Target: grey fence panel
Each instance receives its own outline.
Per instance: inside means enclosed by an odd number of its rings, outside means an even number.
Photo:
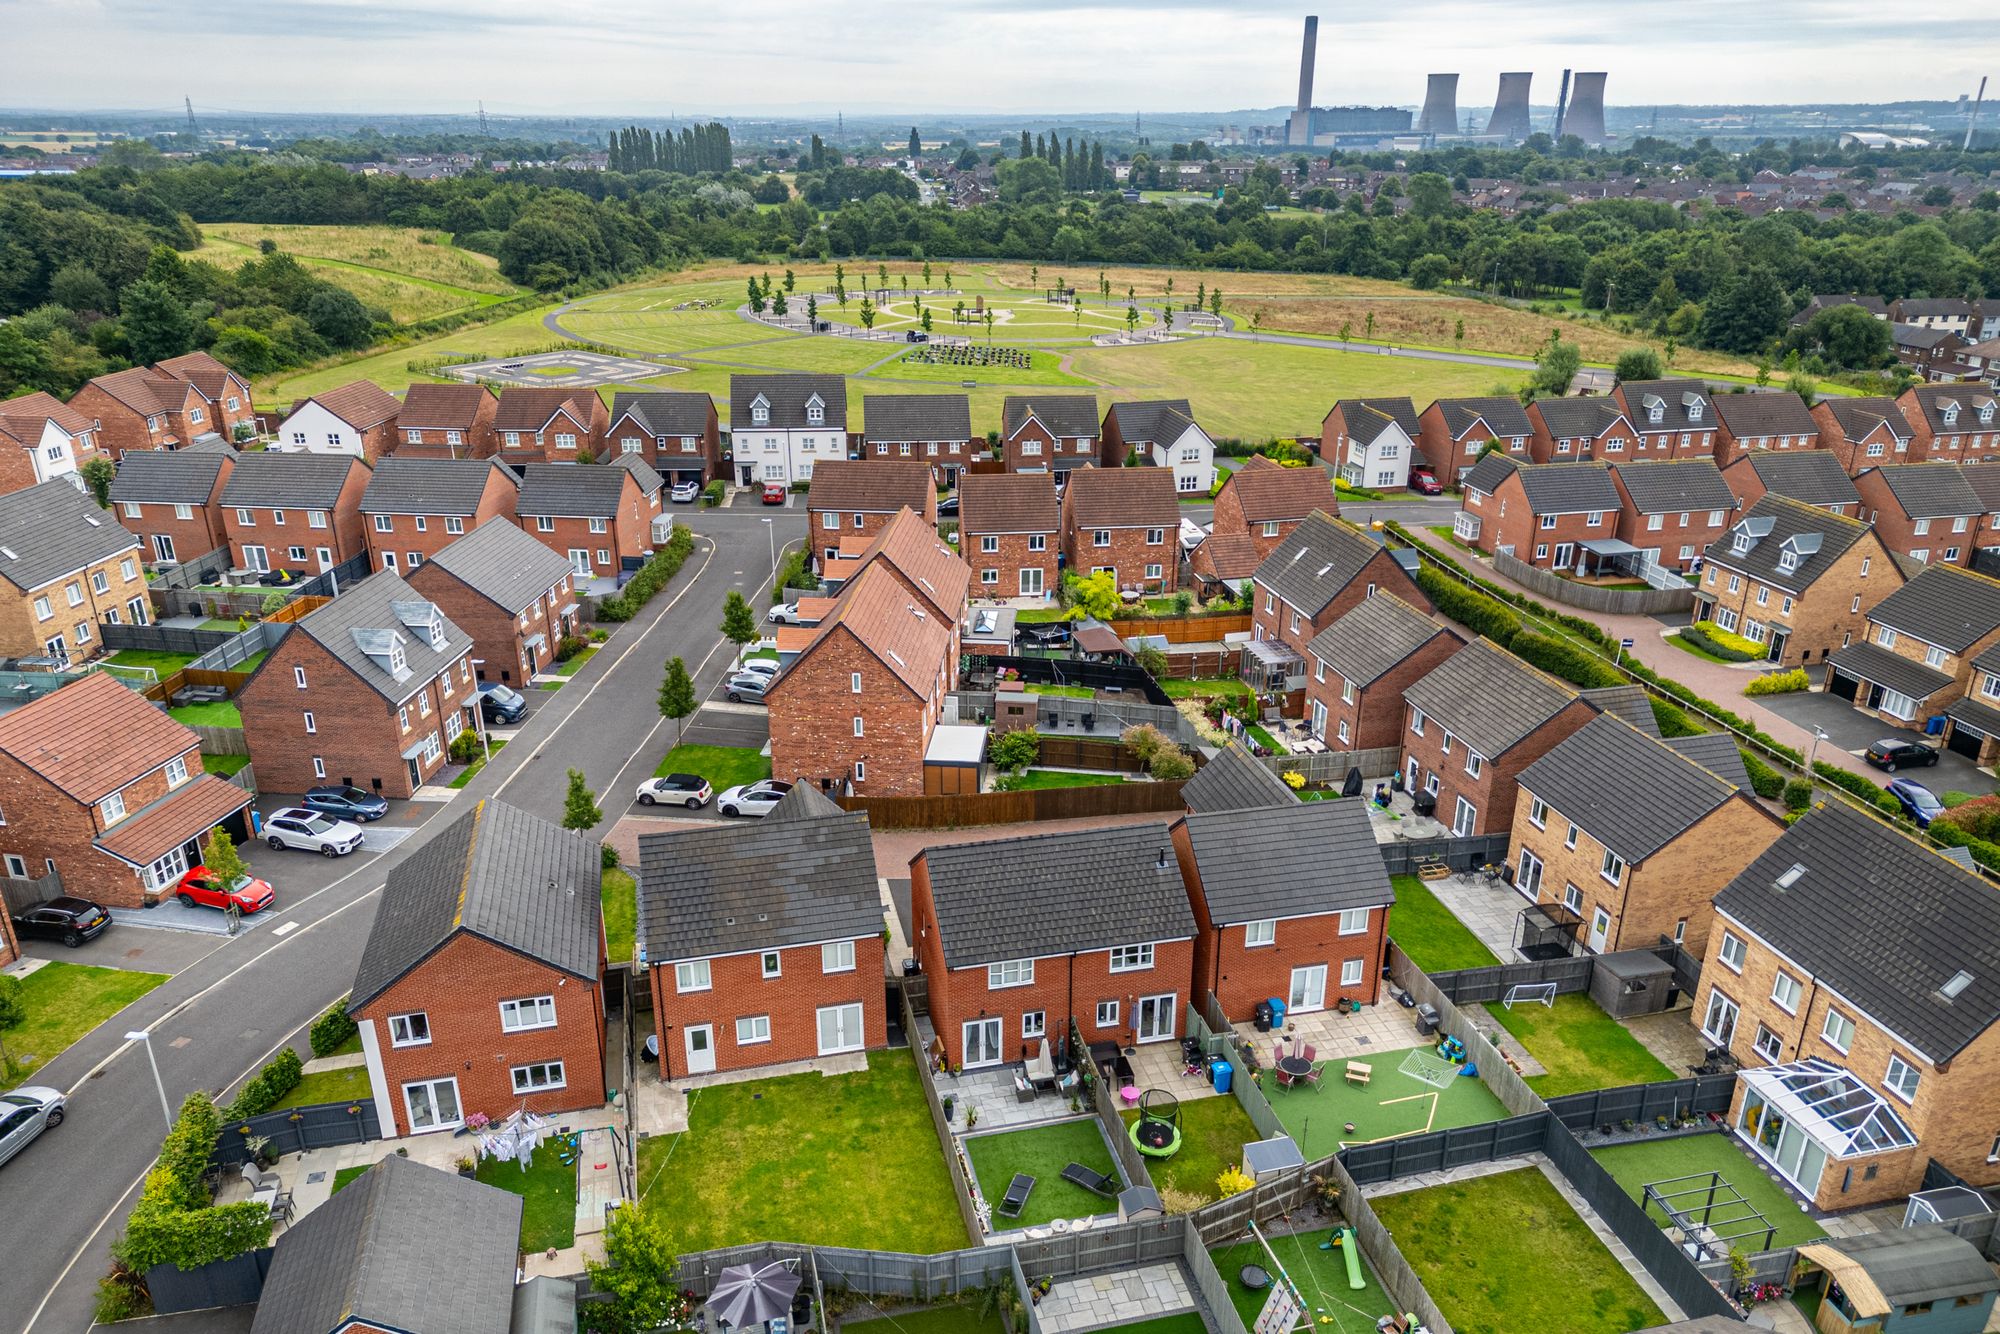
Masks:
[[[248,754],[246,734],[242,728],[201,724],[190,725],[200,739],[201,748],[204,753],[237,755]]]
[[[0,906],[11,912],[17,913],[62,895],[63,887],[60,873],[52,870],[37,878],[0,877]]]
[[[1318,754],[1273,755],[1262,757],[1262,762],[1275,773],[1296,772],[1302,774],[1310,784],[1321,786],[1339,786],[1351,769],[1358,769],[1366,780],[1384,778],[1396,771],[1400,763],[1400,752],[1396,747],[1348,751],[1330,751]]]
[[[1230,1091],[1263,1138],[1273,1138],[1287,1133],[1257,1081],[1248,1076],[1234,1037],[1234,1031],[1223,1016],[1214,992],[1204,989],[1201,994],[1205,1029],[1224,1043],[1223,1053],[1229,1056],[1234,1067]]]
[[[1396,1304],[1396,1311],[1415,1313],[1432,1334],[1451,1334],[1452,1328],[1403,1254],[1350,1173],[1337,1157],[1326,1161],[1325,1170],[1341,1188],[1341,1211],[1353,1227],[1366,1257],[1370,1260],[1384,1288]]]
[[[1391,977],[1394,982],[1418,1001],[1433,1005],[1438,1010],[1442,1032],[1459,1038],[1469,1051],[1484,1054],[1490,1046],[1482,1035],[1489,1029],[1474,1022],[1417,967],[1391,939],[1389,953]],[[1546,1104],[1504,1060],[1479,1059],[1475,1062],[1477,1076],[1512,1115],[1524,1116],[1545,1110]],[[1498,1028],[1488,1017],[1489,1026]]]
[[[185,1271],[171,1264],[156,1265],[147,1271],[146,1281],[156,1315],[211,1309],[257,1302],[272,1262],[273,1248],[266,1247]]]
[[[1685,995],[1692,996],[1698,990],[1702,971],[1702,964],[1699,957],[1663,936],[1660,944],[1652,952],[1672,965],[1676,987]]]
[[[232,670],[258,653],[272,649],[291,631],[294,623],[259,621],[240,633],[226,637],[225,642],[188,665],[193,668],[213,670]]]
[[[1126,1132],[1126,1125],[1112,1099],[1105,1079],[1092,1079],[1090,1086],[1090,1099],[1094,1112],[1129,1185],[1152,1188],[1153,1184],[1147,1160],[1137,1149]]]
[[[246,764],[234,773],[226,776],[227,781],[253,794],[257,792],[256,779],[253,765]]]
[[[332,597],[371,572],[369,556],[364,554],[352,558],[330,570],[299,582],[291,587],[294,596],[321,596]]]
[[[1248,1334],[1234,1306],[1229,1287],[1217,1269],[1203,1242],[1201,1232],[1192,1218],[1183,1216],[1182,1259],[1210,1316],[1210,1328],[1216,1334]]]
[[[1446,1171],[1464,1166],[1539,1152],[1546,1134],[1547,1112],[1537,1113],[1474,1126],[1456,1128],[1346,1149],[1339,1157],[1356,1181],[1366,1186],[1416,1174]]]
[[[270,1151],[277,1154],[298,1152],[344,1144],[359,1143],[381,1138],[381,1129],[372,1097],[353,1103],[319,1104],[271,1112],[244,1120],[226,1121],[219,1141],[210,1158],[211,1166],[227,1170],[252,1160],[247,1141],[254,1136],[268,1138]]]
[[[1680,1080],[1589,1091],[1548,1100],[1548,1108],[1570,1129],[1581,1134],[1608,1125],[1618,1127],[1623,1121],[1648,1122],[1663,1114],[1672,1117],[1689,1110],[1701,1116],[1726,1114],[1730,1105],[1736,1080],[1734,1073],[1693,1077]]]
[[[1390,875],[1415,875],[1426,860],[1440,860],[1455,872],[1469,872],[1491,862],[1505,859],[1508,850],[1509,834],[1495,834],[1483,836],[1396,842],[1379,846],[1385,865]]]
[[[1494,573],[1521,586],[1529,592],[1554,602],[1601,614],[1641,616],[1683,611],[1693,607],[1694,588],[1670,589],[1619,590],[1578,583],[1526,563],[1504,552],[1497,552],[1493,558]]]
[[[1031,1282],[1046,1276],[1058,1280],[1180,1259],[1184,1242],[1181,1220],[1177,1218],[1148,1219],[1015,1243],[1022,1269]]]
[[[909,1050],[918,1067],[919,1078],[948,1167],[954,1193],[969,1240],[978,1241],[984,1234],[974,1202],[973,1176],[944,1114],[941,1100],[921,1044],[916,1039],[918,1030],[908,990],[903,988],[901,995],[904,1031],[910,1038]]]
[[[1796,1248],[1782,1248],[1774,1250],[1754,1253],[1744,1256],[1751,1269],[1745,1282],[1765,1284],[1788,1284],[1797,1259]],[[1699,1273],[1719,1290],[1727,1292],[1737,1284],[1730,1261],[1724,1258],[1693,1262]]]
[[[107,624],[100,627],[103,645],[108,650],[131,650],[201,655],[226,645],[235,632],[173,627],[159,625]]]
[[[1043,1334],[1042,1325],[1037,1312],[1037,1307],[1029,1291],[1028,1282],[1021,1267],[1018,1255],[1012,1247],[1006,1247],[1011,1278],[1025,1316],[1025,1332],[1017,1330],[1016,1334]]]
[[[1554,982],[1558,994],[1588,991],[1595,964],[1590,955],[1570,958],[1500,965],[1430,974],[1430,980],[1444,994],[1459,1004],[1502,1000],[1511,986]]]
[[[150,590],[177,589],[189,589],[197,586],[205,580],[217,579],[230,568],[230,555],[227,547],[219,547],[191,561],[157,567],[149,586]]]

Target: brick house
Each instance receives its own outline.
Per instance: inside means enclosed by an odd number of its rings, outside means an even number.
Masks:
[[[604,464],[586,466],[534,463],[525,465],[516,504],[519,527],[568,560],[575,579],[614,580],[621,569],[637,568],[653,548],[653,525],[661,510],[662,477],[638,455],[621,455]]]
[[[1895,323],[1891,326],[1892,347],[1898,362],[1929,383],[1954,382],[1960,379],[1966,349],[1971,346],[1963,337],[1948,330]]]
[[[412,572],[460,536],[495,519],[512,526],[520,485],[514,473],[494,458],[409,458],[399,455],[380,461],[369,479],[359,506],[372,569]]]
[[[137,367],[91,379],[70,398],[68,406],[80,418],[97,422],[96,443],[114,462],[132,451],[179,448],[215,431],[204,396],[192,383],[145,367]]]
[[[1525,409],[1534,429],[1528,450],[1534,464],[1625,461],[1636,457],[1637,431],[1613,398],[1585,397],[1539,398]]]
[[[359,508],[373,473],[357,454],[260,451],[239,455],[220,494],[224,528],[237,568],[260,572],[282,569],[297,575],[317,574],[368,553],[367,530]]]
[[[1739,507],[1747,509],[1769,492],[1852,518],[1860,508],[1860,496],[1850,476],[1830,452],[1814,450],[1788,453],[1756,451],[1742,455],[1722,469],[1722,475]]]
[[[1858,516],[1871,524],[1890,551],[1921,563],[1968,564],[1988,508],[1955,463],[1901,464],[1865,469],[1853,478],[1862,502]]]
[[[1161,468],[1090,468],[1071,471],[1063,502],[1063,548],[1067,568],[1080,576],[1109,569],[1120,590],[1136,589],[1149,593],[1172,593],[1179,585],[1178,504],[1171,475]]]
[[[82,462],[99,455],[95,444],[97,424],[46,393],[36,392],[0,402],[0,494],[24,489],[61,476],[74,477]]]
[[[1526,411],[1517,400],[1508,396],[1436,399],[1419,417],[1419,445],[1424,459],[1442,484],[1453,487],[1477,462],[1489,442],[1497,444],[1503,455],[1527,463],[1534,427]]]
[[[1979,665],[2000,663],[2000,582],[1957,566],[1935,565],[1921,571],[1866,612],[1866,633],[1831,656],[1825,685],[1828,695],[1851,700],[1857,709],[1899,727],[1921,727],[1924,720],[1978,690],[1988,707],[2000,706],[2000,683]]]
[[[1920,452],[1915,432],[1894,399],[1884,397],[1831,397],[1814,404],[1810,412],[1820,429],[1819,447],[1832,453],[1851,477],[1871,467],[1919,461]]]
[[[1298,796],[1260,759],[1251,755],[1241,742],[1227,740],[1181,789],[1182,800],[1190,814],[1270,806],[1291,807],[1301,804]]]
[[[1819,425],[1809,408],[1797,394],[1784,391],[1718,395],[1713,400],[1717,426],[1714,462],[1725,469],[1746,454],[1818,450]]]
[[[1694,619],[1715,621],[1721,628],[1769,645],[1768,661],[1788,669],[1824,659],[1864,634],[1866,612],[1906,581],[1897,561],[1870,526],[1774,493],[1758,501],[1706,553],[1694,605]]]
[[[1504,832],[1513,826],[1519,774],[1597,715],[1600,710],[1575,690],[1483,638],[1472,641],[1406,688],[1407,722],[1401,739],[1403,775],[1408,792],[1424,792],[1436,801],[1435,814],[1459,837]]]
[[[256,432],[256,420],[251,386],[245,378],[205,351],[197,351],[155,363],[154,371],[192,384],[207,406],[203,424],[233,444],[249,438]]]
[[[261,791],[302,792],[316,784],[333,782],[369,788],[387,798],[407,799],[443,767],[450,742],[468,725],[464,710],[475,702],[470,636],[395,573],[377,572],[349,586],[338,597],[299,619],[239,691],[236,699]]]
[[[578,462],[587,454],[596,459],[604,455],[605,431],[609,424],[608,411],[595,390],[529,387],[501,389],[494,411],[493,428],[499,444],[499,458],[517,468],[531,463],[570,464]]]
[[[288,448],[316,454],[344,455],[372,463],[396,451],[399,439],[397,423],[403,403],[371,381],[361,380],[298,401],[280,424],[276,433],[278,441]]]
[[[884,915],[866,814],[844,812],[814,789],[800,785],[752,829],[711,827],[641,836],[638,882],[639,957],[649,971],[660,1051],[658,1071],[663,1080],[833,1057],[886,1047]]]
[[[983,440],[975,444],[970,423],[969,397],[962,394],[865,395],[863,401],[864,420],[860,456],[870,461],[920,461],[930,466],[935,487],[948,490],[960,484],[961,472],[972,460],[988,456]]]
[[[1061,527],[1060,510],[1052,478],[1046,473],[967,474],[960,479],[960,548],[974,572],[974,582],[983,597],[1052,596],[1059,586],[1057,561]]]
[[[1987,326],[1980,302],[1957,298],[1903,298],[1891,304],[1887,315],[1892,324],[1953,333],[1971,339],[1992,336],[1984,331]]]
[[[1754,798],[1740,755],[1732,747],[1712,748],[1724,771],[1713,769],[1671,742],[1649,735],[1610,713],[1593,719],[1521,772],[1509,854],[1516,889],[1533,902],[1560,907],[1555,914],[1589,953],[1654,948],[1667,938],[1696,950],[1708,938],[1713,898],[1741,868],[1765,850],[1785,827]]]
[[[817,462],[846,459],[848,453],[846,380],[840,374],[789,374],[732,374],[730,421],[732,456],[739,485],[776,481],[791,484],[810,480]]]
[[[1983,463],[2000,454],[2000,406],[1996,406],[1996,390],[1990,385],[1927,384],[1910,387],[1896,401],[1917,435],[1917,447],[1924,462]]]
[[[1644,462],[1686,459],[1714,459],[1717,417],[1713,401],[1699,378],[1621,382],[1611,394],[1638,438],[1626,460]]]
[[[491,458],[499,446],[493,427],[498,401],[483,385],[455,383],[414,383],[407,388],[396,423],[395,455],[402,458],[454,460]]]
[[[1207,495],[1215,479],[1214,442],[1197,422],[1187,399],[1113,403],[1106,411],[1101,428],[1103,467],[1122,467],[1136,454],[1142,465],[1171,469],[1177,495]]]
[[[1900,1200],[1921,1185],[1931,1160],[1975,1186],[2000,1183],[1996,1162],[1994,1090],[2000,1087],[2000,995],[1990,963],[1990,941],[2000,937],[2000,900],[1980,876],[1842,801],[1828,801],[1806,814],[1718,894],[1693,1015],[1707,1041],[1730,1049],[1742,1064],[1728,1120],[1733,1131],[1753,1153],[1820,1209],[1845,1209]],[[1880,930],[1855,930],[1861,920],[1892,924]]]
[[[237,460],[233,449],[190,449],[171,452],[135,452],[123,460],[108,492],[117,522],[143,542],[143,561],[149,566],[194,561],[229,543],[219,499]]]
[[[91,659],[99,653],[101,624],[147,624],[151,618],[138,541],[67,479],[61,478],[0,497],[0,657],[49,658],[59,667]]]
[[[1403,691],[1464,646],[1464,638],[1392,593],[1383,592],[1364,599],[1313,637],[1308,645],[1307,719],[1313,734],[1333,750],[1350,751],[1399,746],[1404,722]]]
[[[142,696],[106,674],[94,672],[0,717],[0,874],[15,878],[40,877],[53,868],[61,877],[64,892],[118,908],[138,909],[166,897],[187,870],[202,863],[207,836],[220,825],[241,841],[249,836],[243,814],[253,794],[203,770],[197,735]]]
[[[954,1067],[975,1068],[1018,1062],[1034,1055],[1044,1038],[1058,1048],[1073,1023],[1086,1045],[1113,1043],[1120,1047],[1176,1040],[1193,980],[1194,919],[1173,836],[1167,824],[1144,823],[1082,832],[1047,834],[925,849],[911,861],[912,947],[928,980],[930,1010],[941,1055]]]
[[[1219,596],[1234,597],[1246,585],[1250,583],[1264,558],[1257,539],[1245,533],[1212,533],[1186,555],[1188,574],[1198,596],[1204,601]]]
[[[968,600],[971,582],[970,566],[920,517],[907,509],[892,517],[888,524],[856,554],[837,563],[845,567],[844,582],[849,583],[867,569],[879,564],[892,574],[918,606],[954,628],[953,657],[957,654],[957,630]],[[956,684],[956,661],[950,670],[954,689]]]
[[[1246,662],[1259,688],[1282,696],[1295,717],[1304,709],[1310,640],[1378,590],[1393,593],[1411,606],[1428,611],[1432,604],[1411,575],[1378,540],[1347,522],[1315,512],[1258,567],[1253,578],[1251,642],[1245,646]]]
[[[1338,400],[1323,418],[1320,434],[1320,456],[1342,481],[1354,486],[1378,490],[1397,490],[1407,486],[1409,469],[1422,430],[1412,401],[1406,397]]]
[[[2000,551],[2000,463],[1992,464],[1966,464],[1961,467],[1962,474],[1980,498],[1983,514],[1972,542],[1975,554],[1980,551],[1992,552]]]
[[[605,1063],[604,937],[599,895],[600,855],[595,841],[495,799],[484,799],[389,872],[346,1007],[358,1027],[376,1108],[385,1136],[456,1130],[475,1112],[499,1122],[519,1108],[543,1114],[599,1108],[606,1102]]]
[[[1485,553],[1504,551],[1538,568],[1562,572],[1583,572],[1593,558],[1586,545],[1614,540],[1624,503],[1607,463],[1519,465],[1501,454],[1488,454],[1464,480],[1464,509],[1453,516],[1453,534]]]
[[[568,562],[509,522],[485,523],[439,549],[435,555],[407,573],[408,583],[471,636],[475,679],[522,687],[551,663],[559,640],[576,632],[578,609]]]
[[[640,454],[671,484],[690,482],[703,485],[718,478],[728,480],[721,456],[719,421],[713,398],[705,392],[617,392],[603,437],[607,455]]]
[[[841,537],[873,537],[902,509],[910,509],[934,528],[937,520],[937,489],[929,463],[898,459],[871,461],[839,459],[821,461],[815,468],[806,498],[807,528],[815,562],[838,557]]]
[[[1006,471],[1063,472],[1088,465],[1101,466],[1103,462],[1097,401],[1093,395],[1065,394],[1007,395],[1002,405],[1001,455]]]
[[[1246,538],[1257,562],[1270,554],[1316,510],[1337,518],[1339,513],[1336,496],[1323,469],[1316,466],[1284,467],[1261,455],[1251,455],[1232,471],[1215,500],[1209,539],[1236,537]]]
[[[1720,535],[1737,503],[1713,460],[1700,457],[1675,461],[1612,465],[1611,476],[1622,502],[1616,528],[1617,538],[1647,553],[1650,563],[1686,573],[1704,547]]]
[[[1268,997],[1286,997],[1289,1014],[1318,1012],[1349,1000],[1373,1006],[1381,999],[1393,890],[1364,804],[1339,800],[1192,814],[1173,824],[1172,839],[1195,919],[1193,974],[1195,991],[1213,993],[1225,1018],[1248,1022],[1258,1004]]]

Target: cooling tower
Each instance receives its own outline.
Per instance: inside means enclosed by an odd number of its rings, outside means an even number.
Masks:
[[[1297,100],[1287,128],[1287,144],[1294,146],[1310,146],[1312,142],[1312,98],[1317,37],[1317,16],[1307,16],[1304,21],[1304,32]]]
[[[1488,135],[1517,141],[1525,139],[1531,132],[1530,117],[1530,87],[1532,76],[1530,72],[1501,73],[1495,107],[1484,132]]]
[[[1428,75],[1426,99],[1416,128],[1418,133],[1438,135],[1453,135],[1457,133],[1456,88],[1459,76],[1454,73]]]
[[[1579,72],[1575,77],[1575,84],[1562,133],[1575,136],[1587,143],[1601,143],[1606,139],[1604,103],[1605,72]]]

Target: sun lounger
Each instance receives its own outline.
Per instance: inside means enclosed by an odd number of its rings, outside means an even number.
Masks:
[[[1025,1207],[1035,1183],[1035,1177],[1022,1173],[1017,1173],[1013,1177],[1005,1195],[996,1212],[1007,1217],[1018,1217]]]
[[[1121,1188],[1116,1178],[1099,1173],[1081,1164],[1072,1162],[1065,1167],[1061,1174],[1062,1179],[1089,1191],[1108,1198],[1116,1196]]]

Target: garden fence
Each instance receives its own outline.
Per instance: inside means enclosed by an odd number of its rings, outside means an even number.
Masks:
[[[355,1101],[311,1105],[269,1112],[249,1119],[226,1121],[218,1143],[210,1158],[210,1168],[227,1171],[252,1160],[248,1142],[252,1137],[267,1137],[272,1154],[301,1153],[315,1149],[381,1139],[381,1128],[372,1096]]]
[[[1432,1334],[1452,1334],[1450,1325],[1384,1225],[1380,1221],[1360,1187],[1338,1157],[1327,1159],[1322,1170],[1334,1180],[1340,1191],[1340,1206],[1343,1215],[1354,1229],[1363,1254],[1368,1258],[1388,1295],[1396,1302],[1396,1311],[1414,1313]]]
[[[62,895],[63,887],[59,872],[52,868],[39,878],[0,877],[0,907],[11,913],[18,913]]]
[[[206,1311],[258,1301],[272,1262],[275,1248],[265,1247],[184,1271],[169,1263],[150,1267],[145,1276],[155,1315],[166,1315],[191,1311]]]
[[[257,792],[256,780],[254,766],[247,763],[233,773],[225,776],[225,780],[253,794]]]
[[[974,1199],[971,1171],[943,1110],[941,1099],[921,1041],[908,989],[901,990],[902,1020],[912,1058],[917,1064],[919,1078],[933,1122],[934,1130],[943,1149],[954,1194],[968,1238],[981,1239],[985,1234]]]
[[[100,627],[103,648],[110,651],[126,650],[196,655],[206,654],[225,645],[235,636],[236,632],[164,626],[157,624],[105,624]]]
[[[143,688],[136,687],[146,698],[170,708],[173,695],[185,687],[193,685],[221,686],[233,697],[249,678],[250,673],[242,671],[215,671],[189,667],[160,678]]]
[[[1425,863],[1441,862],[1455,873],[1468,873],[1507,855],[1509,835],[1503,833],[1481,836],[1405,841],[1379,845],[1389,875],[1417,875]]]
[[[1197,1293],[1211,1316],[1207,1326],[1216,1334],[1248,1334],[1236,1309],[1228,1285],[1216,1267],[1204,1243],[1201,1230],[1192,1218],[1183,1216],[1182,1257]]]
[[[1145,617],[1120,617],[1107,622],[1121,640],[1142,636],[1163,637],[1171,644],[1220,643],[1230,634],[1249,634],[1252,628],[1252,614],[1246,610],[1227,613],[1179,616]]]
[[[1546,1111],[1529,1115],[1351,1147],[1342,1152],[1342,1161],[1358,1183],[1372,1185],[1419,1173],[1445,1172],[1464,1166],[1528,1154],[1540,1149],[1546,1133]]]
[[[193,724],[191,728],[200,739],[201,751],[206,754],[248,755],[248,751],[245,730],[239,727]]]
[[[271,619],[257,622],[241,633],[227,636],[224,642],[189,664],[190,669],[227,670],[238,668],[259,653],[274,649],[291,629],[294,620]],[[287,605],[285,611],[301,605],[305,600],[299,599]],[[314,601],[313,606],[324,605],[319,601]]]
[[[1012,1247],[1007,1247],[1012,1279],[1024,1313],[1025,1331],[1016,1331],[1015,1334],[1043,1334],[1041,1322],[1034,1302],[1029,1292],[1027,1280],[1020,1264],[1019,1256]]]
[[[1220,1042],[1220,1052],[1229,1058],[1233,1066],[1231,1092],[1262,1138],[1271,1139],[1288,1133],[1277,1116],[1258,1082],[1250,1077],[1233,1028],[1227,1021],[1213,992],[1203,988],[1201,1013],[1205,1050],[1212,1043]]]
[[[1702,971],[1701,959],[1667,937],[1661,936],[1659,945],[1652,952],[1673,966],[1675,985],[1683,994],[1692,997],[1698,989]]]
[[[1037,656],[990,655],[984,658],[983,665],[987,671],[1014,670],[1026,683],[1071,685],[1131,694],[1131,702],[1171,708],[1172,701],[1147,672],[1139,667],[1117,663]]]
[[[1388,947],[1392,980],[1419,1003],[1430,1003],[1439,1013],[1441,1033],[1456,1036],[1474,1056],[1477,1076],[1512,1115],[1523,1116],[1546,1110],[1546,1104],[1498,1054],[1483,1035],[1488,1030],[1475,1023],[1418,968],[1392,939]]]
[[[943,829],[1115,815],[1185,812],[1185,803],[1180,796],[1183,780],[1006,792],[989,792],[942,796],[890,797],[837,796],[833,799],[845,810],[868,813],[872,829]]]
[[[149,591],[195,588],[205,581],[218,580],[230,567],[230,552],[226,546],[216,548],[191,561],[161,565],[155,569],[149,583]]]
[[[1348,751],[1331,751],[1315,754],[1287,754],[1262,757],[1262,762],[1275,773],[1298,772],[1312,785],[1332,788],[1341,786],[1350,770],[1359,770],[1365,780],[1379,779],[1396,772],[1400,761],[1400,751],[1393,747]]]
[[[1680,1080],[1582,1092],[1548,1100],[1547,1106],[1567,1128],[1580,1134],[1607,1125],[1619,1126],[1625,1121],[1648,1122],[1663,1114],[1672,1117],[1688,1110],[1700,1116],[1728,1113],[1737,1077],[1733,1074],[1694,1076]]]
[[[1531,593],[1568,606],[1603,615],[1653,616],[1690,610],[1695,600],[1692,586],[1679,588],[1615,589],[1577,582],[1528,564],[1503,551],[1493,555],[1493,568],[1496,575],[1519,585]]]
[[[1080,730],[1085,715],[1091,716],[1094,728],[1111,728],[1121,733],[1126,727],[1150,723],[1183,746],[1199,745],[1199,736],[1184,715],[1170,705],[1151,705],[1135,694],[1109,700],[1037,695],[1037,725],[1045,736]],[[956,713],[947,713],[946,720],[971,721],[989,719],[995,714],[994,692],[960,690],[947,697],[947,706]],[[1117,734],[1083,738],[1114,743],[1118,740]]]
[[[1090,1096],[1093,1110],[1129,1185],[1154,1188],[1147,1160],[1128,1137],[1126,1124],[1112,1098],[1108,1081],[1100,1078],[1090,1080]]]
[[[1588,992],[1594,970],[1593,955],[1499,965],[1427,974],[1437,989],[1456,1003],[1466,1004],[1502,1000],[1510,988],[1516,985],[1554,983],[1557,994]]]

